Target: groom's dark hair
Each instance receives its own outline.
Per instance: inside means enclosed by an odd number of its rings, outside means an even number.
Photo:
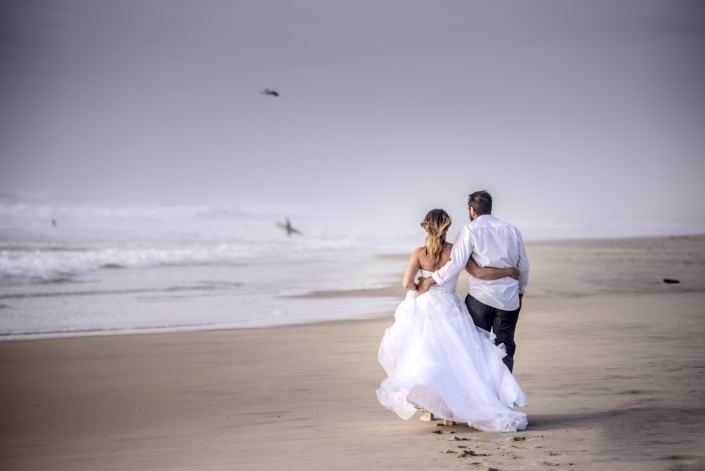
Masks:
[[[492,208],[492,198],[489,192],[482,190],[473,193],[469,195],[468,206],[474,209],[478,216],[487,214],[491,214]]]

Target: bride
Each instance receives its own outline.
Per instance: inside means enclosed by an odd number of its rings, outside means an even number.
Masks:
[[[426,278],[450,260],[452,244],[445,241],[451,219],[443,209],[434,209],[427,214],[421,225],[427,232],[426,244],[413,252],[402,284],[410,291],[395,312],[395,323],[386,331],[379,350],[379,361],[388,375],[376,392],[380,403],[406,420],[412,417],[418,408],[427,411],[422,420],[444,419],[446,424],[465,423],[474,428],[488,432],[512,432],[525,429],[528,423],[525,413],[514,411],[513,406],[526,406],[526,398],[502,359],[506,355],[503,344],[495,346],[494,335],[474,325],[465,305],[455,291],[457,277],[442,286],[433,285],[428,292],[417,297],[415,280],[417,273]],[[466,268],[473,277],[489,280],[508,276],[518,278],[518,269],[480,268],[471,257]]]

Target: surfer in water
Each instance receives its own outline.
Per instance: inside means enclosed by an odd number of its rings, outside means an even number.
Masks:
[[[288,217],[284,220],[287,222],[285,224],[281,223],[277,223],[277,226],[281,228],[287,232],[287,236],[289,236],[289,237],[293,234],[303,235],[302,234],[302,233],[296,229],[293,228]]]

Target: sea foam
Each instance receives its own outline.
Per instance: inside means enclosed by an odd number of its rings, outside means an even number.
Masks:
[[[0,204],[0,278],[52,278],[83,273],[105,268],[131,268],[167,265],[230,262],[258,258],[314,256],[364,246],[367,235],[331,222],[330,215],[302,212],[292,214],[294,225],[304,232],[304,236],[289,236],[274,224],[283,221],[287,214],[281,210],[246,210],[222,206],[140,207],[118,207],[87,205],[33,204],[23,203]]]

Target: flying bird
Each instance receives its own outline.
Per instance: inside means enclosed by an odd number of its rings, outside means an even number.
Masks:
[[[287,236],[291,236],[292,232],[294,234],[303,235],[301,232],[293,228],[290,222],[289,218],[286,218],[286,223],[276,223],[276,225],[287,232]]]
[[[263,94],[278,97],[279,95],[279,93],[273,90],[267,89],[265,89],[260,93]]]

